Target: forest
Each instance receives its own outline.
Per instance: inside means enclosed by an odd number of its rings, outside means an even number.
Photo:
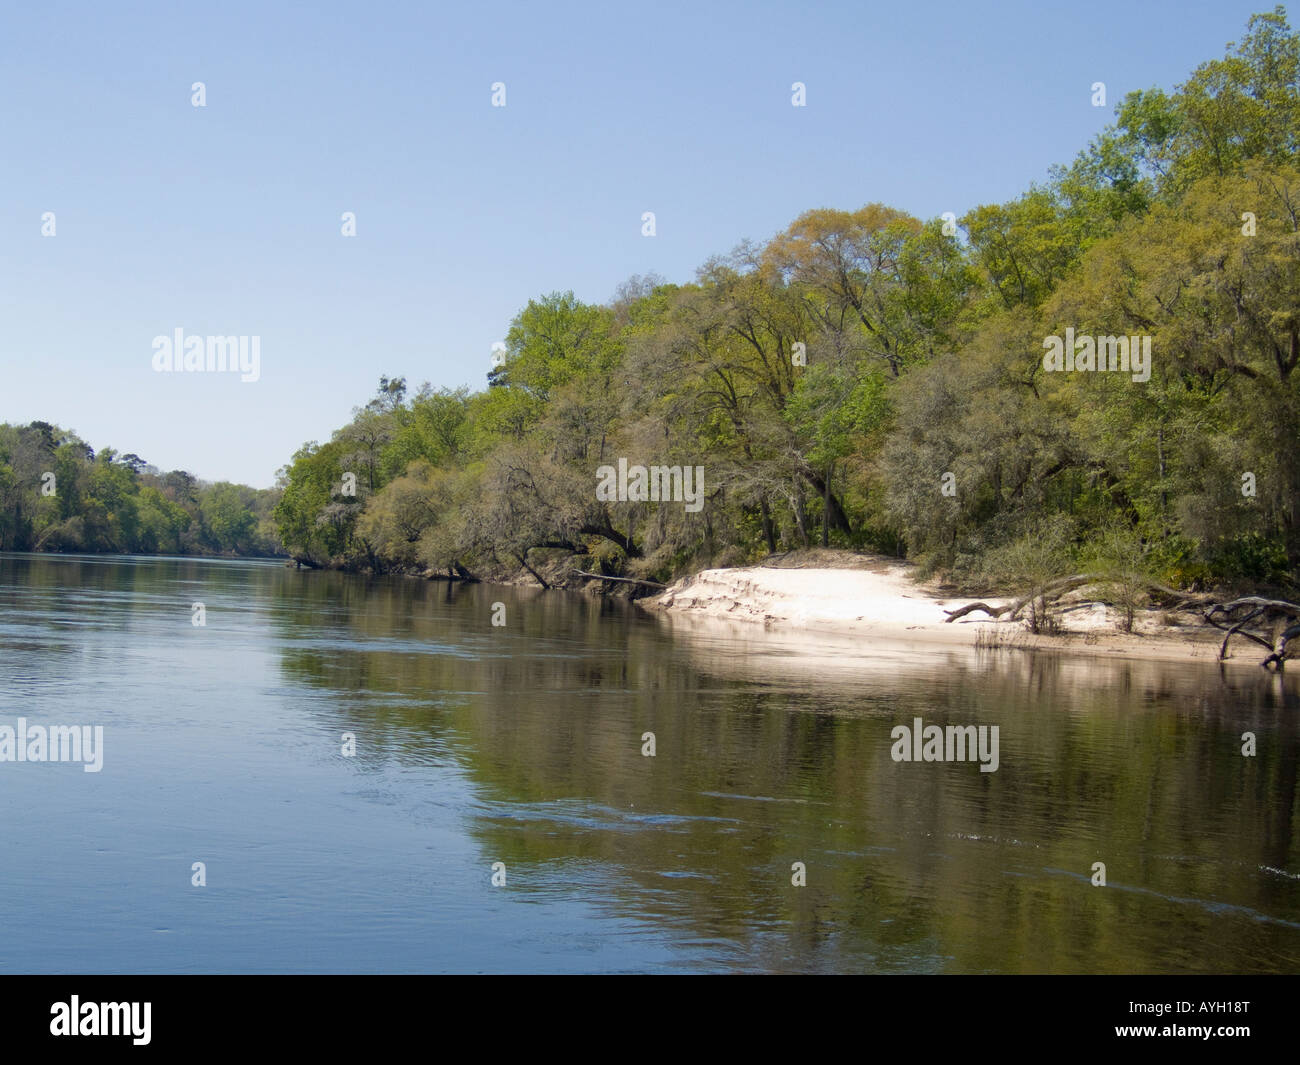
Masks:
[[[280,491],[258,490],[225,482],[206,483],[183,471],[161,472],[133,453],[121,454],[109,447],[96,451],[75,434],[39,420],[23,427],[0,423],[0,550],[138,554],[262,557],[284,555],[271,513]]]
[[[307,443],[286,467],[275,517],[285,547],[308,564],[388,571],[563,573],[578,570],[664,581],[702,566],[736,564],[811,544],[875,550],[911,558],[970,587],[1079,567],[1118,567],[1182,587],[1235,582],[1291,586],[1300,560],[1300,170],[1300,42],[1281,9],[1251,17],[1244,38],[1175,87],[1129,93],[1109,126],[1075,157],[1010,202],[977,206],[958,218],[919,219],[885,204],[809,210],[764,244],[745,243],[702,264],[690,285],[637,276],[603,306],[553,292],[519,311],[485,390],[407,389],[405,377],[381,377],[378,393],[327,444]],[[695,513],[672,501],[598,498],[596,470],[620,460],[705,469],[704,505]],[[1146,375],[1053,371],[1050,350],[1066,332],[1113,343],[1117,337],[1150,352]]]

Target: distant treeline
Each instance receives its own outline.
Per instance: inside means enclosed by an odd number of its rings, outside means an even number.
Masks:
[[[200,555],[272,556],[284,554],[270,514],[281,493],[222,482],[204,483],[185,471],[161,472],[134,454],[120,455],[109,447],[96,452],[75,434],[39,420],[23,427],[0,423],[0,550]]]
[[[656,578],[812,543],[868,547],[909,555],[970,583],[1026,578],[1080,566],[1125,568],[1184,585],[1223,579],[1289,583],[1300,563],[1300,202],[1300,43],[1281,9],[1251,18],[1245,38],[1171,92],[1154,89],[1126,96],[1113,123],[1073,160],[1014,200],[926,222],[876,202],[855,211],[812,209],[762,246],[747,244],[704,264],[692,285],[633,278],[607,306],[556,293],[529,303],[512,322],[503,358],[482,393],[424,389],[408,397],[405,378],[382,378],[380,392],[325,444],[309,443],[292,458],[274,518],[290,551],[316,563],[382,570],[536,566],[572,555],[578,568]],[[598,467],[627,462],[705,468],[704,506],[597,497]],[[1121,371],[1121,337],[1135,364]]]

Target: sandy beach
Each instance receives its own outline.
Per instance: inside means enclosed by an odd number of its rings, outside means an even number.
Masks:
[[[979,600],[998,607],[1014,600],[1005,598],[944,595],[932,584],[915,580],[915,566],[894,559],[832,551],[814,551],[745,567],[706,570],[676,582],[660,595],[637,602],[667,618],[713,619],[754,623],[779,631],[812,630],[897,643],[1055,651],[1135,659],[1216,661],[1224,633],[1204,623],[1196,612],[1139,611],[1134,633],[1119,632],[1117,611],[1090,598],[1086,588],[1062,601],[1058,615],[1066,631],[1057,637],[1029,633],[1023,621],[998,620],[978,611],[950,623],[945,613]],[[1266,652],[1242,640],[1232,642],[1226,664],[1258,668]]]

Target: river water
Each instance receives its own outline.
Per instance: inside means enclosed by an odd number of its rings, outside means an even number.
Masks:
[[[102,770],[67,761],[0,761],[1,972],[1295,972],[1300,971],[1300,846],[1296,839],[1300,668],[1285,679],[1201,661],[1173,664],[868,643],[707,623],[668,622],[628,604],[551,592],[297,571],[266,562],[0,555],[0,727],[102,726]],[[979,762],[894,761],[892,729],[923,724],[999,727],[998,770],[981,773]]]

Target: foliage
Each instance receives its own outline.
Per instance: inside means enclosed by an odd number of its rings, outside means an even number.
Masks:
[[[530,302],[511,323],[504,357],[483,392],[421,390],[408,399],[405,378],[381,378],[378,394],[325,444],[304,446],[285,470],[275,521],[287,548],[321,563],[385,570],[528,564],[535,551],[586,556],[580,563],[661,580],[699,566],[820,542],[900,551],[972,583],[1005,578],[1031,590],[1109,545],[1116,582],[1135,590],[1142,579],[1290,581],[1300,560],[1300,170],[1300,44],[1281,9],[1251,18],[1245,38],[1173,89],[1133,93],[1117,108],[1116,121],[1071,162],[1008,203],[974,206],[957,227],[873,202],[855,211],[810,209],[764,245],[745,244],[704,264],[688,286],[635,277],[604,307],[557,292]],[[79,516],[92,536],[111,510],[115,522],[173,535],[155,501],[133,516],[116,503],[125,471],[99,469],[52,440],[53,461],[74,463],[76,476],[47,525]],[[1150,374],[1045,372],[1044,338],[1077,335],[1150,338]],[[596,470],[622,460],[633,464],[705,468],[701,504],[599,497]],[[341,490],[345,473],[356,477],[355,494]],[[14,490],[0,470],[0,498]]]
[[[97,454],[74,433],[40,421],[24,426],[0,424],[0,550],[202,555],[270,556],[283,553],[271,513],[279,492],[221,482],[208,484],[181,470],[163,473],[134,454],[121,455],[107,447]]]

